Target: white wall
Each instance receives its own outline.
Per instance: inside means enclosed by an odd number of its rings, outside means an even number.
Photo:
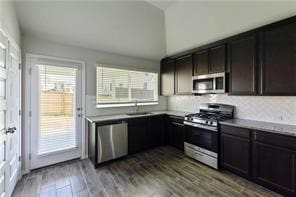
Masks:
[[[0,28],[4,30],[11,38],[9,39],[13,39],[20,47],[21,40],[21,36],[19,27],[15,11],[14,7],[12,3],[13,2],[0,1]]]
[[[247,1],[231,2],[194,2],[177,2],[171,5],[165,12],[166,44],[167,54],[171,55],[184,50],[193,48],[239,33],[285,18],[292,16],[296,14],[296,2],[269,2],[265,1],[259,2],[253,1],[245,2]]]
[[[159,72],[160,67],[158,61],[154,61],[131,57],[119,55],[103,52],[87,49],[65,45],[64,45],[50,41],[48,41],[34,37],[24,35],[22,41],[22,48],[23,56],[24,58],[26,53],[30,53],[57,57],[73,59],[85,61],[86,65],[86,77],[85,75],[86,83],[86,115],[90,116],[112,114],[121,113],[125,113],[133,110],[133,108],[131,107],[96,109],[95,94],[96,96],[96,64],[101,63],[116,66],[114,67],[131,69],[144,71]],[[150,111],[155,110],[163,110],[167,108],[167,99],[164,97],[159,97],[159,105],[147,106],[140,107],[140,110]],[[25,81],[26,77],[25,72],[23,77]]]

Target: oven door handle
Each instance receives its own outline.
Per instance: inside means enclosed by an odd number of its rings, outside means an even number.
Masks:
[[[175,122],[172,122],[172,124],[180,126],[185,126],[183,124]]]
[[[202,157],[205,155],[203,154],[202,154],[196,151],[194,151],[194,155],[195,154]]]
[[[215,131],[213,132],[218,132],[218,131],[217,127],[213,127],[205,125],[197,124],[198,123],[193,123],[185,121],[184,120],[183,124],[186,125],[198,128],[202,128],[208,130]]]

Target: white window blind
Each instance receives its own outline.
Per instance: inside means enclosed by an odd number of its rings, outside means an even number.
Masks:
[[[105,67],[102,65],[97,66],[97,105],[100,106],[111,104],[124,104],[133,103],[136,101],[139,103],[143,103],[158,102],[158,73],[143,72],[127,70],[119,69]]]
[[[38,154],[42,155],[47,153],[69,149],[77,147],[76,140],[76,121],[75,117],[76,101],[76,69],[72,68],[51,66],[47,65],[39,65],[39,82],[40,90],[39,94],[40,100],[40,127],[38,143]]]

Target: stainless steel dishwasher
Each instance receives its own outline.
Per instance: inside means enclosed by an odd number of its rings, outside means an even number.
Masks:
[[[98,140],[97,138],[98,147],[97,145],[98,150],[97,155],[97,163],[101,163],[107,161],[117,158],[122,157],[128,154],[128,133],[127,122],[123,121],[118,121],[120,122],[113,122],[107,125],[98,126],[97,130],[98,132]]]

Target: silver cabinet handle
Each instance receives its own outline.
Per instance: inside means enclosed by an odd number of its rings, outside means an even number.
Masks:
[[[6,128],[8,129],[4,132],[7,134],[10,133],[14,133],[16,131],[16,127],[9,127],[11,128]]]

